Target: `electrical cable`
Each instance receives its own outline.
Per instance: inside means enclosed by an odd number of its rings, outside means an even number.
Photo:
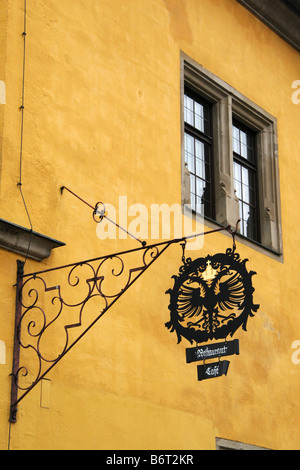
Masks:
[[[20,147],[19,170],[19,182],[17,183],[23,203],[27,216],[30,226],[30,236],[28,244],[27,251],[25,257],[25,264],[28,257],[32,239],[33,227],[32,223],[22,188],[22,178],[23,156],[23,146],[24,124],[24,119],[25,97],[25,78],[26,56],[26,46],[27,24],[27,0],[24,0],[24,26],[22,35],[23,37],[23,56],[22,79],[22,102],[20,107],[21,113],[21,124]]]
[[[33,231],[33,226],[23,192],[22,187],[22,178],[23,156],[23,146],[24,124],[24,116],[25,94],[25,76],[26,54],[26,37],[27,33],[26,29],[27,21],[27,0],[24,0],[24,27],[22,35],[23,37],[23,54],[22,77],[22,99],[20,108],[21,112],[21,120],[20,143],[19,168],[19,180],[17,186],[19,189],[22,200],[26,213],[30,226],[30,235],[27,250],[25,257],[24,266],[27,260],[31,244]],[[9,419],[8,440],[8,450],[10,450],[11,440],[11,422]]]

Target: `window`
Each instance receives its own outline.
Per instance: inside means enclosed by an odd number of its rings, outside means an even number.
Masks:
[[[232,131],[233,143],[233,176],[234,188],[239,201],[240,233],[248,238],[252,240],[260,241],[259,236],[258,210],[257,189],[257,173],[255,133],[251,131],[241,124],[233,121]]]
[[[183,205],[190,201],[191,215],[196,211],[204,215],[208,225],[230,225],[234,227],[238,219],[242,219],[239,227],[240,241],[280,260],[282,254],[282,245],[281,222],[276,119],[257,105],[219,78],[199,65],[182,53],[181,61],[182,131],[182,199]]]
[[[213,214],[212,168],[212,137],[211,114],[211,108],[209,104],[187,89],[184,96],[185,146],[185,161],[190,174],[190,188],[191,206],[192,210],[199,212],[207,217],[212,218]]]

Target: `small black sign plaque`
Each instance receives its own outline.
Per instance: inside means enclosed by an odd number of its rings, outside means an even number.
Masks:
[[[236,339],[232,341],[209,344],[192,348],[186,348],[186,362],[189,363],[202,360],[218,358],[219,357],[234,355],[234,354],[239,355],[239,341],[240,340]]]
[[[199,365],[197,366],[198,376],[198,381],[206,380],[207,379],[212,378],[219,377],[223,375],[227,375],[228,368],[230,363],[230,362],[226,360],[224,361],[219,361],[214,363]]]

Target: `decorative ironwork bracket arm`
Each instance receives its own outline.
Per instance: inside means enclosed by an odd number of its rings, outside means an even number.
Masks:
[[[62,186],[60,189],[61,194],[63,194],[64,189],[74,196],[93,210],[93,215],[92,213],[93,220],[97,223],[101,222],[104,218],[109,222],[113,224],[117,227],[122,231],[126,233],[132,238],[139,242],[144,248],[147,244],[147,242],[143,240],[141,240],[124,228],[114,221],[109,218],[106,212],[106,208],[103,202],[97,202],[94,207],[82,198],[65,186]]]
[[[17,420],[17,405],[50,371],[100,319],[131,286],[162,254],[173,242],[166,242],[157,246],[143,247],[69,265],[59,267],[24,275],[23,269],[24,263],[18,260],[16,292],[16,308],[13,361],[11,387],[11,408],[9,420],[14,424]],[[51,351],[45,349],[46,338],[52,334],[51,329],[56,321],[60,326],[60,336],[61,344],[55,347],[55,337],[51,343]],[[102,309],[95,314],[87,327],[83,326],[86,310],[95,310],[91,304],[96,299]],[[60,283],[53,285],[52,277],[53,271],[61,271],[64,275]],[[138,254],[138,261],[131,265],[127,266],[126,257],[130,258],[132,254]],[[70,324],[70,314],[74,319],[74,309],[79,319]],[[111,290],[115,282],[118,286]]]
[[[14,424],[17,419],[17,405],[50,371],[100,319],[131,286],[171,245],[184,242],[188,239],[225,230],[232,234],[230,226],[158,243],[75,263],[48,269],[29,274],[24,274],[24,262],[18,261],[16,292],[14,344],[11,388],[11,410],[9,420]],[[83,326],[86,310],[90,312],[96,310],[91,304],[96,298],[97,304],[97,312],[87,327]],[[60,327],[58,346],[52,330],[54,323]],[[56,270],[63,274],[62,279],[53,281],[53,274]],[[70,314],[73,319],[75,308],[79,317],[70,324]],[[45,345],[51,336],[51,347],[45,350]],[[99,314],[99,305],[101,309]]]

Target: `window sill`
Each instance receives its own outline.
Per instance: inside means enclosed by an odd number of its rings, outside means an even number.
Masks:
[[[283,254],[265,246],[242,235],[237,233],[236,237],[236,241],[245,245],[267,256],[268,256],[277,261],[283,263]],[[210,228],[210,229],[214,229],[221,228],[223,225],[207,217],[203,217],[203,224]],[[196,218],[196,212],[186,206],[185,209],[185,215],[189,215],[191,217]],[[224,231],[223,234],[228,237],[232,237],[228,232]]]

